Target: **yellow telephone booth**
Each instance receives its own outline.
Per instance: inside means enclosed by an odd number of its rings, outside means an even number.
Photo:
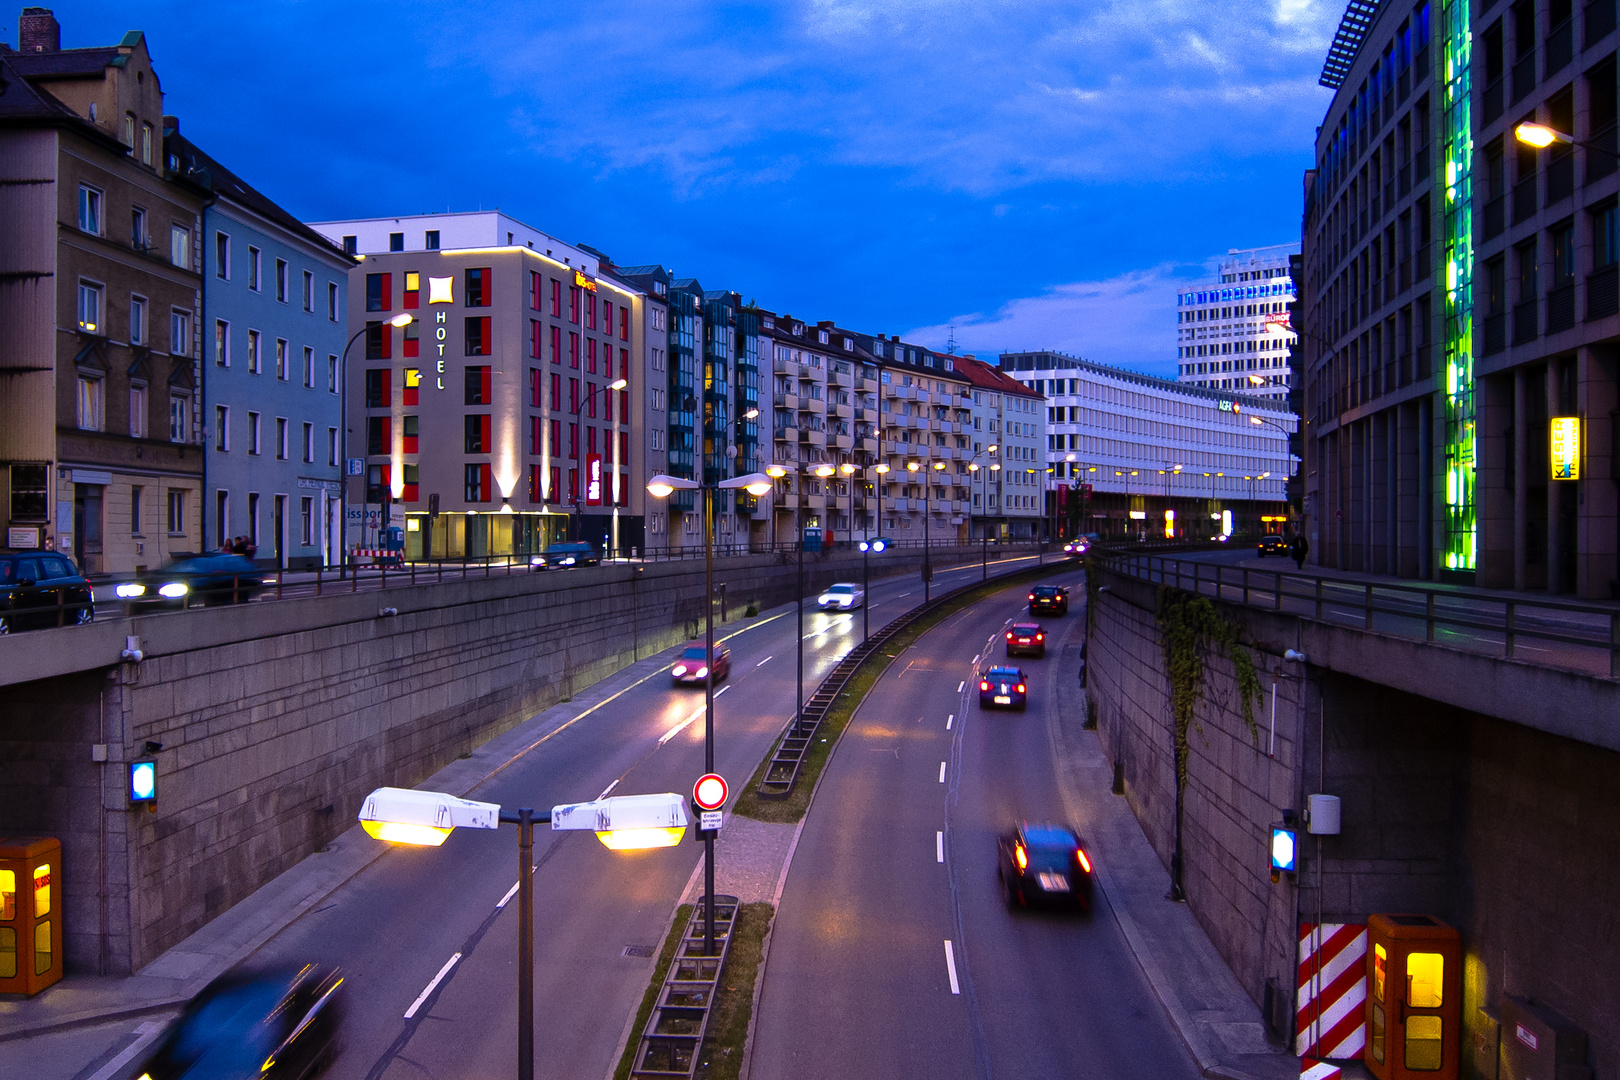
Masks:
[[[1460,936],[1457,931],[1429,915],[1375,914],[1368,919],[1368,930],[1365,1063],[1380,1080],[1456,1080],[1460,1047]]]
[[[61,861],[61,842],[50,837],[0,837],[0,993],[35,994],[62,978]]]

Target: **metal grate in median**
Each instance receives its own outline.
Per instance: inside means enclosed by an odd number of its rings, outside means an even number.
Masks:
[[[715,899],[715,937],[719,956],[705,956],[705,896],[694,905],[685,932],[640,1038],[630,1074],[631,1080],[693,1076],[699,1062],[699,1056],[738,911],[738,897],[718,894]]]

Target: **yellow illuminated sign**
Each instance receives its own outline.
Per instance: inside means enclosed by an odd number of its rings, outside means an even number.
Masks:
[[[589,291],[595,292],[597,287],[596,282],[576,269],[574,277],[576,286],[581,287]]]
[[[452,294],[453,276],[438,277],[429,276],[429,304],[453,304]]]
[[[1580,480],[1581,421],[1579,417],[1553,417],[1550,421],[1550,463],[1552,480]]]

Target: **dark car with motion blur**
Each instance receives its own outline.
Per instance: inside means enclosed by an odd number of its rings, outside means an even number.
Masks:
[[[1006,656],[1026,655],[1045,657],[1045,641],[1043,628],[1038,622],[1014,622],[1005,633]]]
[[[1023,671],[1016,667],[996,665],[991,667],[980,676],[979,687],[981,708],[1013,708],[1022,710],[1027,707],[1027,683]]]
[[[59,552],[37,549],[0,554],[0,635],[35,629],[88,624],[94,619],[93,587],[79,572],[71,559]]]
[[[113,586],[114,596],[133,614],[150,609],[168,609],[246,603],[257,597],[266,587],[265,571],[246,556],[227,552],[211,552],[198,555],[177,556],[158,570],[141,572],[132,579],[119,582]]]
[[[1257,557],[1263,558],[1269,555],[1275,555],[1283,557],[1287,557],[1289,553],[1288,541],[1280,535],[1269,534],[1259,538],[1257,545]]]
[[[531,556],[530,563],[532,570],[561,569],[583,566],[600,565],[601,555],[592,543],[584,541],[553,543],[543,553]]]
[[[998,839],[998,874],[1003,897],[1009,907],[1048,905],[1091,911],[1093,897],[1093,874],[1091,862],[1078,837],[1071,829],[1060,824],[1024,822]]]
[[[684,649],[680,658],[672,665],[671,676],[675,685],[704,685],[709,677],[709,664],[705,663],[706,648],[703,642],[693,642]],[[713,663],[713,681],[718,682],[729,675],[731,660],[730,649],[718,643],[714,646]]]
[[[1028,608],[1031,613],[1048,613],[1058,615],[1066,615],[1068,608],[1068,590],[1065,586],[1047,585],[1035,585],[1028,594]]]
[[[233,970],[209,983],[170,1026],[134,1075],[141,1080],[299,1080],[316,1076],[336,1054],[342,1018],[342,975],[334,967],[313,965]]]

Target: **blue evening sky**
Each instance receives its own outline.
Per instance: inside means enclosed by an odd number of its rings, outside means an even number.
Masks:
[[[1064,3],[937,0],[785,0],[777,4],[658,2],[223,2],[57,0],[65,47],[114,44],[127,29],[144,29],[168,102],[188,136],[294,213],[310,220],[498,207],[565,240],[592,244],[626,265],[653,261],[781,312],[943,347],[952,324],[960,352],[1049,347],[1156,374],[1174,373],[1174,292],[1206,277],[1226,250],[1298,241],[1302,175],[1329,93],[1315,84],[1343,0],[1266,0],[1237,6],[1169,0]]]

